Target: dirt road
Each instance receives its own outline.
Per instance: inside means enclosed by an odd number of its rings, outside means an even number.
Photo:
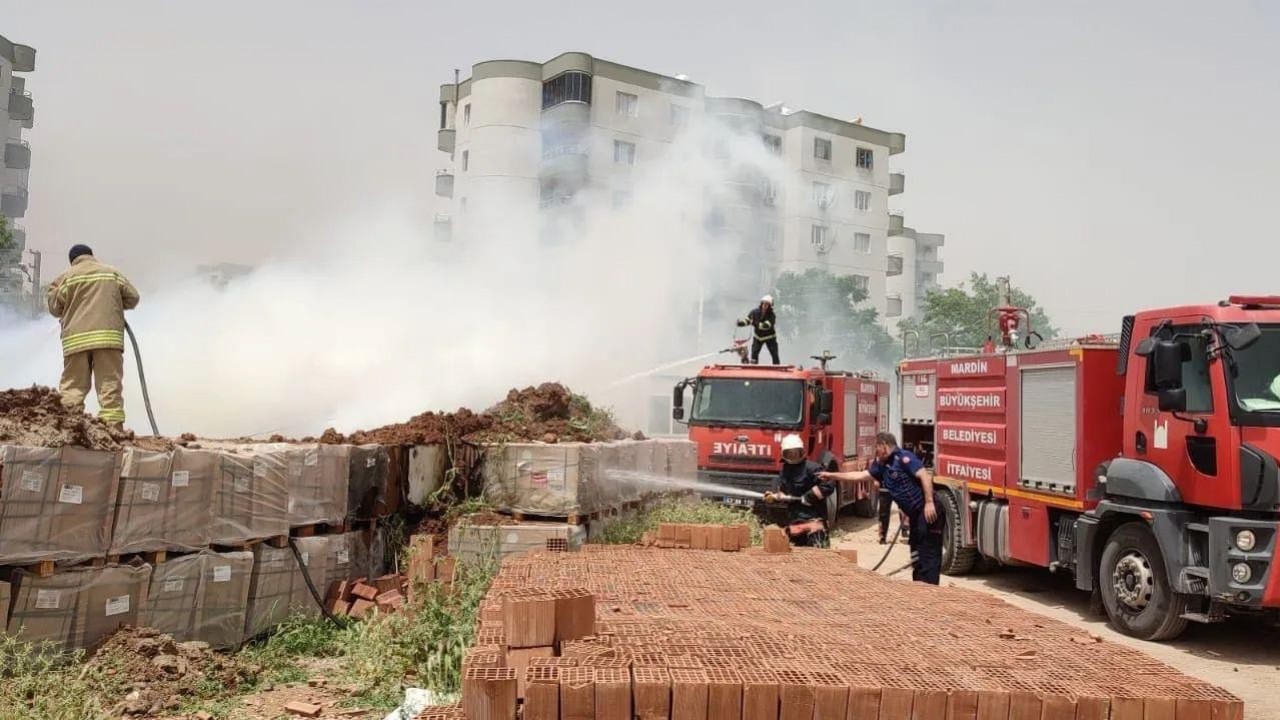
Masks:
[[[1182,637],[1172,643],[1150,643],[1132,639],[1113,631],[1104,618],[1090,614],[1088,594],[1075,590],[1067,574],[1054,575],[1045,570],[1005,568],[983,574],[943,578],[943,584],[968,588],[996,595],[1010,603],[1077,626],[1108,640],[1135,647],[1187,674],[1212,682],[1230,691],[1245,701],[1246,717],[1252,720],[1280,720],[1280,631],[1263,623],[1239,618],[1217,625],[1191,625]],[[841,528],[833,542],[836,547],[857,549],[860,566],[872,568],[885,553],[886,547],[877,543],[878,529],[874,520],[842,517]],[[879,572],[890,572],[908,563],[907,545],[898,543]],[[909,568],[896,576],[910,581]]]

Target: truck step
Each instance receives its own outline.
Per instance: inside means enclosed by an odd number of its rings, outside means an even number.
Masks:
[[[1184,569],[1184,571],[1187,575],[1208,580],[1210,576],[1209,569],[1205,567],[1197,566],[1189,566]]]
[[[1208,534],[1209,530],[1209,526],[1204,523],[1188,523],[1186,527],[1189,530],[1203,533]]]
[[[1181,614],[1181,617],[1193,622],[1205,624],[1214,624],[1225,620],[1225,615],[1221,614],[1214,614],[1198,612],[1189,612]]]

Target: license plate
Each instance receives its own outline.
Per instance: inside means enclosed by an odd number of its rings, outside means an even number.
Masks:
[[[749,498],[727,497],[722,500],[725,504],[737,506],[753,506],[755,501]]]

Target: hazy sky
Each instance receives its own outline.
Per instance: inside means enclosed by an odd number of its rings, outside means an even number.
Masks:
[[[1280,79],[1280,3],[1266,2],[778,2],[488,3],[286,1],[194,3],[125,1],[0,0],[0,35],[38,48],[37,71],[27,77],[37,106],[27,230],[32,246],[50,251],[50,271],[59,271],[67,245],[86,241],[146,286],[203,261],[255,261],[393,205],[428,217],[436,167],[437,86],[478,61],[501,57],[541,60],[571,49],[658,72],[687,74],[714,95],[741,96],[804,108],[908,134],[908,151],[891,162],[907,172],[906,193],[893,199],[913,228],[947,234],[945,283],[955,283],[973,269],[1010,274],[1071,331],[1113,331],[1121,313],[1145,305],[1218,300],[1229,292],[1280,293],[1280,244],[1270,212],[1280,196]]]

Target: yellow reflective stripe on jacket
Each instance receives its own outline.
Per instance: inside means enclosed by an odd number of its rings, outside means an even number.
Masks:
[[[91,273],[83,275],[69,277],[63,281],[59,289],[59,293],[64,293],[70,286],[94,282],[109,281],[113,281],[123,285],[123,278],[117,273]]]
[[[63,338],[62,345],[64,352],[76,350],[95,345],[117,345],[123,347],[124,335],[123,330],[102,330],[74,334]]]
[[[762,342],[772,340],[776,338],[776,333],[767,336],[755,335],[755,339]]]

